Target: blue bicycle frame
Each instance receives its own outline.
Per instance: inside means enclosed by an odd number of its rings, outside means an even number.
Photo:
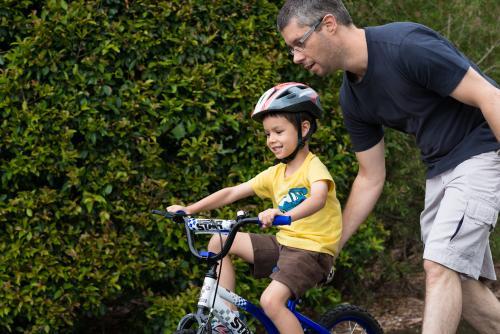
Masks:
[[[180,321],[178,330],[182,328],[186,322],[195,319],[200,323],[207,321],[205,311],[210,309],[218,320],[234,333],[252,333],[246,326],[230,309],[224,301],[226,301],[249,313],[259,321],[264,327],[267,333],[279,333],[272,321],[266,315],[263,310],[235,293],[220,286],[216,286],[217,282],[213,275],[213,266],[207,273],[201,291],[198,303],[198,314],[189,314]],[[316,333],[325,334],[331,333],[329,331],[296,310],[297,301],[293,300],[289,300],[287,305],[288,309],[294,314],[302,325],[304,329],[308,328]]]
[[[207,263],[209,267],[199,296],[197,312],[186,315],[179,322],[176,330],[192,329],[195,325],[200,330],[211,330],[211,320],[214,316],[233,333],[242,334],[252,334],[246,325],[229,307],[226,301],[249,313],[263,325],[267,333],[278,334],[279,332],[273,323],[266,315],[263,310],[235,293],[219,285],[217,274],[218,261],[227,255],[239,228],[245,224],[254,223],[259,223],[258,218],[249,218],[239,213],[237,220],[206,219],[192,218],[181,212],[174,214],[156,210],[151,211],[173,220],[180,224],[184,223],[187,235],[189,249],[195,257]],[[334,327],[341,322],[352,322],[362,327],[369,334],[381,334],[382,330],[377,322],[369,314],[363,315],[352,313],[353,308],[349,308],[344,316],[334,320],[326,320],[329,327]],[[219,254],[204,251],[200,252],[194,248],[194,234],[207,233],[213,234],[220,233],[227,234],[227,238]],[[326,334],[330,333],[330,331],[302,314],[296,310],[297,301],[289,300],[286,307],[295,315],[305,331]],[[290,217],[278,215],[272,225],[287,225],[291,223]],[[354,312],[363,312],[361,308],[354,307]]]
[[[246,300],[246,305],[241,308],[245,310],[254,316],[265,328],[267,333],[274,334],[279,334],[279,332],[276,328],[273,323],[265,314],[262,309],[258,307],[247,301]],[[296,311],[296,301],[290,300],[287,305],[288,309],[293,313],[302,325],[304,329],[308,328],[312,330],[316,333],[323,334],[330,334],[330,331],[326,329],[312,320],[307,317]]]

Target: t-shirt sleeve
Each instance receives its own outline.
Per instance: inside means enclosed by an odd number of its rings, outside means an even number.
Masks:
[[[263,198],[272,198],[273,191],[272,190],[272,176],[275,165],[265,170],[260,173],[250,180],[248,181],[254,191],[258,197]]]
[[[465,75],[470,66],[470,64],[464,56],[452,46],[450,42],[445,39],[434,31],[421,28],[414,31],[406,36],[401,45],[400,52],[400,56],[403,70],[410,80],[418,83],[422,86],[435,92],[444,97],[449,96],[458,85]]]
[[[335,187],[333,179],[330,173],[325,165],[321,162],[319,158],[316,157],[311,161],[310,166],[308,173],[308,180],[311,185],[315,182],[322,180],[326,181],[328,184],[329,190],[330,190]]]

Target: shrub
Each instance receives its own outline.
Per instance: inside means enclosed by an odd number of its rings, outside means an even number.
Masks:
[[[152,217],[148,210],[172,204],[192,202],[217,189],[247,180],[273,162],[266,150],[262,130],[247,117],[260,94],[275,83],[286,81],[304,81],[319,90],[326,113],[312,147],[325,162],[335,178],[339,197],[345,202],[356,166],[338,108],[339,75],[326,79],[315,78],[290,62],[274,24],[278,5],[271,1],[159,1],[77,0],[18,1],[6,0],[0,10],[0,172],[0,327],[2,331],[38,332],[101,331],[142,332],[172,331],[181,314],[192,308],[204,266],[189,257],[182,230],[166,221]],[[382,250],[387,234],[382,219],[374,216],[363,228],[341,258],[340,268],[357,268],[352,275],[364,276],[361,264],[369,263],[374,253]],[[307,307],[321,311],[323,306],[339,300],[339,293],[331,288],[309,292]],[[256,213],[271,204],[250,199],[211,214],[232,219],[238,206]],[[237,289],[255,302],[265,282],[244,278]],[[398,156],[407,143],[397,137],[388,150]],[[360,18],[367,12],[366,5],[347,1]],[[397,163],[411,176],[416,166],[399,159]],[[389,192],[396,194],[405,180],[397,179]],[[414,190],[408,187],[408,208],[413,202]],[[401,208],[382,202],[394,212]],[[380,8],[390,8],[389,2],[380,2]],[[112,319],[124,319],[120,326]]]

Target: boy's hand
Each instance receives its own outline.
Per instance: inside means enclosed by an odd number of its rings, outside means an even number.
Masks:
[[[186,214],[190,214],[190,212],[188,212],[187,207],[182,206],[178,205],[172,205],[168,207],[167,206],[167,211],[171,213],[175,213],[179,211],[182,211],[186,213]]]
[[[261,222],[262,226],[262,228],[266,228],[271,226],[275,216],[280,215],[282,214],[280,210],[272,208],[273,209],[268,209],[260,213],[259,213],[258,217]]]

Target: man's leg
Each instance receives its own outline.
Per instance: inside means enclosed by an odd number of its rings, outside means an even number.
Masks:
[[[462,307],[461,282],[459,274],[452,270],[432,261],[424,260],[424,268],[426,275],[426,288],[425,305],[422,334],[440,334],[455,333],[459,324]]]
[[[500,333],[500,302],[492,292],[486,285],[479,281],[471,279],[462,281],[463,307],[463,318],[476,329],[479,333],[486,334],[496,334]]]
[[[435,177],[427,180],[425,206],[421,216],[422,239],[425,245],[424,254],[424,267],[426,274],[426,300],[423,332],[429,334],[452,333],[456,331],[463,304],[466,317],[471,318],[468,304],[462,295],[461,274],[476,279],[480,276],[492,280],[496,279],[488,241],[489,235],[497,220],[500,188],[500,157],[492,152],[473,157],[454,168]]]

